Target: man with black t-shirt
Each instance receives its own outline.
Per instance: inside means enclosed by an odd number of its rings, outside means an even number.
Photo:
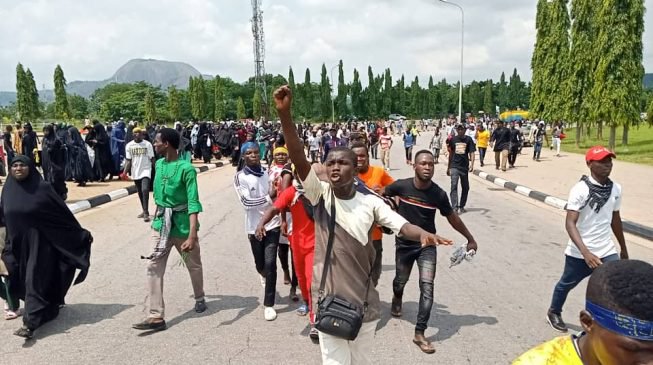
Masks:
[[[467,248],[471,250],[478,250],[477,243],[460,218],[455,212],[449,202],[446,192],[431,180],[434,173],[435,160],[431,151],[423,150],[416,154],[414,163],[415,177],[399,180],[385,188],[385,195],[399,198],[398,213],[405,218],[408,222],[423,228],[427,232],[436,233],[435,216],[437,210],[446,217],[451,226],[463,235],[468,241]],[[424,334],[428,323],[433,302],[434,281],[436,270],[437,252],[435,246],[427,247],[422,247],[419,242],[411,241],[396,235],[396,274],[393,284],[394,295],[392,301],[391,314],[396,317],[401,317],[402,299],[404,288],[409,278],[413,266],[416,261],[419,272],[420,299],[414,338],[413,342],[425,353],[434,353],[435,350]]]
[[[464,213],[469,190],[469,180],[468,173],[473,171],[475,152],[475,145],[471,137],[465,135],[465,127],[461,124],[457,124],[456,129],[457,134],[449,141],[449,160],[447,170],[447,175],[451,177],[451,191],[450,189],[451,204],[458,214]],[[459,179],[462,189],[460,203],[458,203],[458,183]]]
[[[500,169],[505,172],[507,168],[506,167],[508,160],[509,148],[510,150],[511,133],[509,129],[505,127],[503,121],[499,120],[497,122],[497,127],[492,134],[490,143],[493,143],[495,155],[495,159],[496,169],[499,170]]]

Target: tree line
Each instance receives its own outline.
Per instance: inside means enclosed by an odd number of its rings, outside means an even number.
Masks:
[[[530,104],[533,115],[548,121],[569,121],[576,125],[576,145],[580,142],[582,135],[588,135],[592,129],[599,139],[603,139],[603,127],[609,127],[609,147],[614,150],[617,127],[623,128],[622,145],[627,145],[629,128],[641,122],[640,112],[647,109],[653,111],[653,103],[649,91],[643,91],[643,49],[642,36],[644,29],[644,0],[573,0],[569,8],[569,0],[538,0],[536,22],[537,35],[531,65],[533,71]],[[648,123],[653,125],[653,119],[649,115]]]

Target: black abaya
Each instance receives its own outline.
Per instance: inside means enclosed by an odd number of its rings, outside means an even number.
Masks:
[[[43,181],[33,162],[24,156],[17,156],[14,161],[18,160],[30,166],[29,176],[21,182],[10,176],[2,192],[0,204],[7,233],[7,244],[2,256],[9,273],[11,296],[25,301],[24,326],[33,331],[46,322],[55,318],[73,281],[76,270],[81,270],[73,284],[79,284],[85,280],[90,266],[90,251],[92,240],[91,233],[82,228],[74,216],[49,183]]]
[[[89,181],[94,181],[93,171],[85,143],[76,127],[70,127],[68,130],[69,136],[67,144],[69,155],[68,165],[71,174],[70,178],[79,184],[83,184]]]
[[[55,192],[65,200],[67,196],[66,178],[65,174],[66,162],[65,146],[57,136],[52,126],[46,126],[45,131],[48,135],[44,136],[42,148],[42,166],[45,180],[50,183],[55,190]]]

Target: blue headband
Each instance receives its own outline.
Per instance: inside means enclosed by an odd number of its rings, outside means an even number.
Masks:
[[[250,149],[254,149],[258,151],[259,150],[259,146],[256,143],[252,142],[246,142],[241,146],[241,150],[243,154]]]
[[[620,314],[597,305],[589,301],[586,301],[586,309],[592,316],[595,321],[604,328],[617,334],[637,340],[644,341],[653,341],[653,322],[642,320],[632,317]]]

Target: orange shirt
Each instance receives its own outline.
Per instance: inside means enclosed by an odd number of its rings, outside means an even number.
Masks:
[[[387,173],[383,167],[377,166],[370,166],[367,172],[363,174],[359,173],[358,177],[365,182],[368,187],[376,191],[380,189],[393,183],[394,179]],[[377,226],[375,226],[372,231],[372,240],[381,240],[383,236],[381,228]]]

